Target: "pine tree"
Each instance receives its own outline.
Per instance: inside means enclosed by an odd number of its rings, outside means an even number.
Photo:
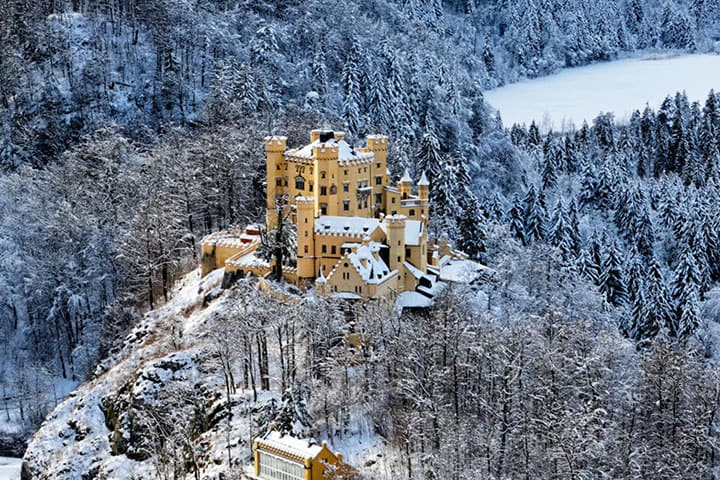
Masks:
[[[525,240],[529,243],[543,240],[546,236],[546,210],[543,204],[543,201],[533,185],[532,184],[523,200],[524,226]]]
[[[361,83],[361,73],[358,64],[359,58],[361,55],[359,46],[354,40],[352,46],[345,60],[342,71],[342,80],[345,96],[343,100],[343,118],[349,134],[357,136],[361,136],[362,132],[362,93],[363,87]]]
[[[683,314],[688,315],[687,310],[692,310],[693,302],[696,303],[699,296],[699,286],[702,282],[702,277],[691,249],[688,245],[685,245],[680,256],[679,261],[675,269],[672,285],[672,296],[675,307],[675,321],[671,330],[671,334],[678,337],[688,333],[686,328],[690,324],[681,325],[682,318]],[[686,317],[685,321],[690,320]]]
[[[620,254],[615,244],[611,244],[607,251],[607,253],[602,265],[602,272],[600,278],[600,290],[606,297],[609,302],[617,306],[626,304],[628,300],[625,275],[620,257]]]
[[[460,250],[466,253],[472,258],[476,260],[484,260],[486,232],[484,228],[485,220],[482,214],[479,203],[475,197],[464,184],[460,184],[466,193],[460,196],[458,203],[460,214],[456,221],[459,235],[458,246]]]
[[[512,201],[512,206],[508,214],[510,225],[510,230],[514,235],[523,245],[527,245],[527,241],[525,231],[525,214],[522,200],[515,194]]]
[[[312,60],[311,71],[312,71],[313,89],[321,95],[326,95],[328,88],[328,80],[325,51],[321,42],[320,47],[315,49],[315,53]]]
[[[416,156],[416,172],[425,172],[431,186],[431,192],[434,188],[434,182],[443,168],[443,153],[440,147],[440,142],[432,129],[428,128],[422,138],[420,143],[419,150]]]
[[[462,213],[456,193],[457,189],[457,172],[453,165],[449,162],[444,162],[444,167],[440,173],[436,178],[430,193],[431,221],[438,238],[443,234],[447,234],[449,238],[458,238],[456,220],[461,217]]]
[[[643,320],[639,328],[641,332],[641,338],[652,338],[663,328],[673,332],[675,314],[667,287],[663,276],[661,267],[655,258],[652,258],[649,265],[648,278],[645,297],[647,299],[643,313]]]
[[[552,221],[552,226],[549,235],[549,242],[560,249],[561,254],[564,260],[569,260],[575,257],[576,253],[575,247],[574,234],[566,218],[566,212],[562,200],[559,200],[555,208]]]

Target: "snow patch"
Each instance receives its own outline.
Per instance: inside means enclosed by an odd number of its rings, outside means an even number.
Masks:
[[[697,101],[704,102],[711,89],[720,90],[720,56],[709,54],[696,55],[683,55],[659,58],[655,56],[627,59],[564,70],[554,75],[520,82],[484,92],[485,100],[499,111],[506,126],[523,123],[529,126],[534,120],[542,130],[568,130],[572,127],[580,127],[585,120],[592,125],[592,120],[602,112],[612,112],[618,121],[627,121],[634,110],[643,110],[646,104],[653,108],[658,108],[666,96],[681,91],[686,91],[690,102]]]

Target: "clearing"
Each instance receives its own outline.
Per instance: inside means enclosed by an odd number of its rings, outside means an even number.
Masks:
[[[613,112],[617,120],[626,121],[635,109],[642,111],[647,105],[654,109],[660,106],[665,97],[679,91],[686,91],[690,101],[700,101],[703,105],[711,89],[720,90],[720,55],[706,54],[697,55],[653,56],[620,60],[564,70],[549,76],[520,82],[484,92],[485,100],[499,111],[506,127],[519,123],[529,124],[534,120],[543,131],[550,129],[565,131],[581,126],[584,120],[591,124],[593,119],[601,112]]]

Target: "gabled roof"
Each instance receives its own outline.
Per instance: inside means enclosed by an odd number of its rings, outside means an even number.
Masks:
[[[338,147],[338,160],[341,161],[367,159],[375,158],[373,152],[362,152],[356,149],[355,149],[344,140],[337,141],[332,138],[322,143],[319,139],[301,148],[288,150],[285,154],[285,156],[306,158],[308,159],[312,158],[313,150],[314,147],[320,147],[327,148]]]
[[[370,241],[369,245],[360,247],[356,252],[348,253],[347,257],[358,272],[365,283],[370,284],[377,284],[381,283],[389,277],[392,272],[382,259],[376,255],[382,246],[378,243]]]
[[[279,432],[275,430],[271,430],[263,437],[257,439],[257,447],[262,450],[268,450],[274,453],[300,460],[313,460],[322,450],[324,446],[311,444],[308,440],[300,439],[287,434],[283,435]]]
[[[354,217],[330,216],[322,216],[315,219],[314,226],[314,233],[321,235],[348,236],[358,236],[362,237],[369,235],[379,227],[380,221],[374,218]]]

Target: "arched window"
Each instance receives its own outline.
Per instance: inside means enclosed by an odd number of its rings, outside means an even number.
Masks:
[[[295,188],[298,190],[304,190],[305,188],[305,179],[301,176],[299,176],[295,178]]]

